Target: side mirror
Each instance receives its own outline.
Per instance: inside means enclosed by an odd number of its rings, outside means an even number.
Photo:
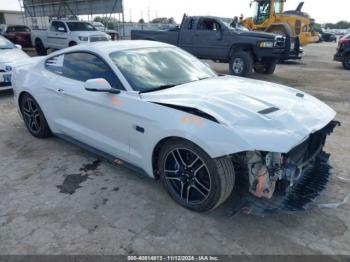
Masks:
[[[22,49],[22,46],[17,44],[15,44],[16,48],[21,49]]]
[[[96,79],[90,79],[85,82],[84,86],[85,90],[92,92],[102,92],[106,93],[119,94],[120,92],[120,90],[111,87],[111,86],[108,81],[102,78],[98,78]]]

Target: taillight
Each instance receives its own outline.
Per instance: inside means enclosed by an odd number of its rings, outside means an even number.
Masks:
[[[339,40],[339,42],[340,47],[342,45],[346,45],[350,43],[350,39],[343,39]]]

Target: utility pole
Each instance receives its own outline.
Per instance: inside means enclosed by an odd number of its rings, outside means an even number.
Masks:
[[[124,40],[126,36],[125,32],[126,34],[125,29],[125,21],[124,6],[124,2],[123,1],[121,2],[122,6],[122,18],[123,32],[123,36]]]
[[[129,11],[130,22],[132,22],[132,10],[130,8]]]
[[[148,15],[148,22],[150,23],[151,22],[150,15],[150,9],[149,5],[147,9]]]

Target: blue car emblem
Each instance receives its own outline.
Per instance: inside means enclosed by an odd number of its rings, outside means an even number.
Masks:
[[[5,69],[5,71],[9,72],[12,71],[12,67],[10,66],[6,66]]]

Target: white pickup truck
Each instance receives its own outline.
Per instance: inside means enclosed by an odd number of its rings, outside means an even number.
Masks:
[[[112,38],[108,34],[99,31],[91,24],[87,22],[76,21],[66,20],[54,20],[50,22],[50,26],[48,30],[32,30],[31,37],[32,43],[36,50],[39,55],[46,55],[48,49],[61,49],[83,43],[102,41],[108,41]]]

